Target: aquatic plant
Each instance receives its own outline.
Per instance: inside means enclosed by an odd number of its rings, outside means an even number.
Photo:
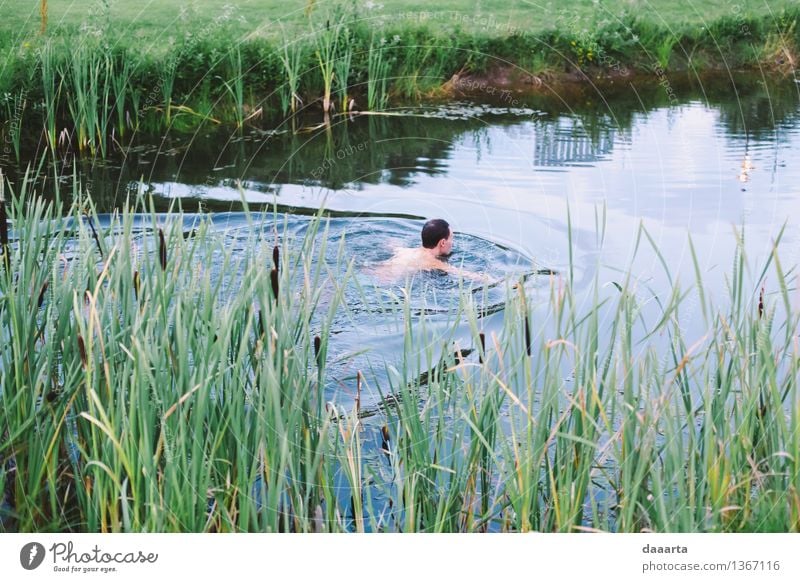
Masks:
[[[325,24],[315,28],[314,21],[309,19],[315,46],[314,54],[317,60],[323,84],[322,108],[325,113],[331,112],[332,103],[331,97],[337,57],[338,57],[341,32],[343,27],[343,16],[337,11],[329,14]]]
[[[66,84],[65,95],[71,119],[74,125],[75,138],[80,152],[88,151],[93,155],[99,153],[105,157],[111,103],[110,99],[111,85],[110,81],[112,65],[107,53],[87,42],[79,44],[72,52],[69,60],[59,63],[59,73]]]
[[[368,56],[367,87],[367,105],[369,110],[381,110],[385,108],[388,100],[388,94],[387,89],[390,64],[384,52],[385,38],[382,38],[380,42],[376,40],[376,35],[372,34]]]
[[[229,80],[220,79],[232,100],[233,104],[233,109],[237,127],[241,129],[244,123],[244,77],[242,67],[242,60],[240,47],[238,45],[229,52]]]
[[[126,105],[128,101],[128,94],[130,90],[132,72],[134,67],[132,57],[129,56],[126,51],[122,51],[120,55],[110,55],[110,72],[109,76],[113,91],[113,105],[117,115],[116,124],[116,130],[120,137],[124,137],[128,124]]]
[[[41,69],[42,91],[44,108],[43,113],[43,123],[47,144],[52,152],[56,151],[57,141],[57,120],[59,112],[59,104],[63,78],[59,78],[57,61],[58,52],[53,46],[52,42],[46,42],[42,47],[39,53],[39,60]]]
[[[352,44],[353,40],[350,30],[347,26],[343,26],[341,32],[341,38],[339,44],[339,53],[334,63],[334,80],[336,84],[340,98],[340,108],[342,112],[347,111],[349,102],[348,95],[348,80],[350,76],[353,54],[353,48]]]
[[[282,64],[285,77],[285,81],[279,85],[279,93],[282,113],[285,115],[290,112],[294,115],[302,101],[299,95],[301,76],[300,74],[305,61],[305,45],[298,41],[289,39],[284,29],[282,28],[283,34],[282,47],[279,57]]]

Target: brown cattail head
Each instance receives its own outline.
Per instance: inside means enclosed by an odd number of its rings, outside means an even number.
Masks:
[[[524,316],[525,332],[525,337],[526,351],[528,356],[531,356],[532,351],[531,338],[531,334],[529,317],[527,314]]]
[[[385,424],[381,429],[381,435],[382,439],[381,448],[384,453],[389,453],[389,445],[390,437],[388,428]]]
[[[77,337],[77,341],[78,347],[79,352],[83,368],[86,369],[88,361],[85,348],[84,341],[80,333]]]
[[[760,293],[758,305],[758,313],[760,319],[763,316],[764,306],[764,299],[765,287],[763,284]]]
[[[273,249],[272,257],[273,261],[273,265],[276,270],[280,270],[280,249],[278,245],[275,245]]]
[[[135,298],[138,302],[140,290],[140,279],[138,270],[137,269],[134,273],[133,278],[133,286],[134,290]]]
[[[314,337],[314,353],[318,363],[319,365],[319,361],[321,350],[321,339],[318,335]]]
[[[45,295],[49,287],[49,281],[45,281],[40,291],[40,293],[38,297],[37,306],[40,309],[42,305],[45,297]]]
[[[479,354],[479,363],[483,364],[483,358],[485,351],[485,335],[482,331],[479,335],[480,344],[481,346]]]
[[[262,311],[259,308],[258,313],[258,320],[259,336],[262,337],[265,335],[265,329]]]
[[[277,300],[279,293],[279,277],[277,268],[273,268],[270,274],[271,282],[271,286],[273,295]]]
[[[167,264],[167,252],[165,239],[163,229],[159,228],[158,235],[159,233],[159,253],[160,263],[162,270],[166,270]]]

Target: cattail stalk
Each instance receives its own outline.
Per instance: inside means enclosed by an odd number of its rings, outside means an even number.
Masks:
[[[357,394],[355,402],[356,414],[360,413],[361,390],[362,380],[362,374],[359,370],[357,373]]]
[[[100,255],[101,260],[104,260],[104,253],[100,242],[99,237],[95,228],[92,217],[87,213],[87,217],[90,228],[92,233],[93,239],[94,239]]]

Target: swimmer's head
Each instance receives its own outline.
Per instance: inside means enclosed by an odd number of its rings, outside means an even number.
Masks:
[[[435,252],[436,255],[448,255],[452,252],[453,240],[453,234],[447,221],[443,219],[431,219],[423,226],[421,235],[423,247]]]

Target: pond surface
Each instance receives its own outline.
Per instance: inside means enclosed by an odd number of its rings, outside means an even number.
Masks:
[[[473,100],[392,110],[397,116],[334,117],[331,126],[295,133],[287,121],[271,131],[235,132],[205,127],[190,135],[169,133],[161,139],[136,139],[133,145],[105,163],[67,159],[60,166],[64,190],[69,190],[74,162],[101,212],[120,206],[129,192],[145,189],[157,194],[162,211],[177,198],[185,210],[234,211],[241,208],[238,183],[250,204],[277,202],[282,210],[308,215],[321,205],[350,219],[350,229],[363,241],[362,252],[372,252],[375,233],[386,230],[386,237],[414,243],[424,218],[445,217],[458,232],[492,241],[521,253],[533,262],[562,272],[568,265],[568,206],[574,245],[573,266],[578,286],[588,284],[598,261],[599,238],[596,215],[605,212],[601,263],[615,269],[626,268],[633,253],[636,232],[641,222],[656,241],[673,276],[693,280],[687,233],[691,233],[710,288],[723,289],[723,273],[729,270],[735,246],[733,226],[746,224],[746,245],[752,262],[762,262],[783,222],[790,219],[783,246],[790,264],[797,263],[798,239],[792,223],[800,191],[800,159],[793,154],[800,144],[799,85],[791,80],[773,81],[751,76],[705,80],[675,79],[670,94],[656,83],[601,90],[588,86],[576,93],[516,98],[492,105]],[[654,254],[640,253],[635,275],[657,287],[666,280]],[[294,128],[317,126],[320,119],[298,119]],[[53,193],[51,178],[42,190]],[[481,260],[479,250],[469,260]]]

